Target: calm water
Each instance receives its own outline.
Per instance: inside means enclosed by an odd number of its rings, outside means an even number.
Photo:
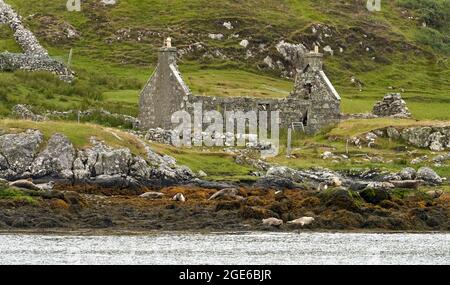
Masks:
[[[65,236],[43,235],[0,235],[0,264],[446,264],[450,264],[450,234],[360,234],[338,233],[256,233],[234,234],[196,234],[164,233],[147,236]]]

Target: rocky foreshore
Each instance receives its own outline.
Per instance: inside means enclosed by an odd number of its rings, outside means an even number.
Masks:
[[[113,233],[118,231],[147,232],[152,230],[175,231],[252,231],[256,230],[285,231],[305,230],[400,231],[450,231],[450,194],[434,193],[426,193],[415,190],[374,192],[370,190],[359,192],[341,189],[331,189],[324,191],[318,191],[302,187],[280,190],[255,186],[244,186],[219,190],[190,186],[163,188],[156,192],[134,192],[130,190],[119,192],[111,189],[90,187],[65,187],[45,194],[41,191],[26,191],[34,200],[8,200],[0,199],[0,231],[58,231],[67,233],[86,230],[93,231],[101,229]]]
[[[123,147],[115,148],[94,137],[90,138],[89,146],[77,149],[65,135],[56,133],[47,138],[38,130],[29,129],[23,132],[14,132],[0,135],[0,192],[4,199],[0,199],[0,228],[8,230],[15,229],[78,229],[97,228],[135,230],[161,229],[166,230],[265,230],[318,229],[331,230],[364,229],[425,231],[432,230],[450,230],[450,195],[436,187],[446,182],[446,178],[441,177],[429,167],[406,168],[397,173],[373,170],[345,171],[338,172],[323,168],[298,170],[266,163],[261,168],[260,178],[253,182],[219,182],[202,180],[186,167],[178,165],[174,158],[156,153],[145,142],[134,136],[141,149],[141,154],[133,153],[130,148]]]

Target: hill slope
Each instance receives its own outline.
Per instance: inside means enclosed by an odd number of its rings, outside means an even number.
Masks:
[[[311,0],[224,0],[219,2],[202,0],[118,0],[116,5],[106,6],[99,0],[82,1],[82,12],[67,12],[65,0],[43,0],[30,5],[28,0],[7,0],[23,17],[25,23],[35,34],[52,55],[66,61],[70,48],[74,48],[73,67],[79,79],[71,85],[63,84],[51,75],[39,73],[0,73],[0,114],[7,114],[14,103],[23,102],[51,109],[70,109],[100,106],[112,111],[135,115],[137,111],[137,94],[154,67],[157,49],[162,43],[164,37],[171,36],[175,45],[185,51],[179,64],[187,81],[194,93],[219,96],[231,96],[250,95],[262,97],[286,96],[293,84],[281,75],[288,75],[289,64],[276,49],[276,45],[282,40],[294,43],[302,43],[311,49],[316,42],[323,48],[328,46],[334,53],[326,52],[325,69],[343,97],[344,112],[361,112],[370,110],[373,103],[385,93],[402,89],[413,113],[419,119],[449,119],[450,96],[450,71],[447,60],[450,53],[450,0],[412,0],[382,1],[382,12],[368,12],[364,0],[337,1]],[[9,27],[2,25],[0,29],[0,50],[21,51],[14,42]],[[353,75],[363,83],[363,92],[349,80]],[[242,39],[250,42],[246,48],[240,45]],[[268,56],[274,63],[273,69],[265,60]],[[211,35],[223,34],[221,40]]]

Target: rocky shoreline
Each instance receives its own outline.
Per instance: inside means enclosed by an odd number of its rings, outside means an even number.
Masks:
[[[450,230],[450,194],[434,195],[417,190],[399,191],[392,191],[382,198],[370,200],[370,193],[360,194],[348,190],[338,189],[331,189],[321,192],[300,187],[289,190],[266,189],[255,186],[251,186],[221,190],[197,188],[191,186],[163,188],[155,194],[146,191],[144,195],[133,192],[118,194],[112,188],[108,193],[105,189],[58,186],[51,194],[44,195],[40,192],[29,193],[33,198],[32,202],[0,199],[0,231],[6,232],[27,231],[37,233],[52,231],[68,233],[73,232],[135,232],[170,231],[193,231],[216,232],[231,231],[235,232],[250,231],[377,231],[387,232],[410,231],[425,232]],[[184,196],[183,200],[174,199],[178,193]]]
[[[0,193],[4,199],[0,199],[0,230],[38,230],[59,229],[70,231],[101,229],[135,231],[244,231],[341,230],[418,231],[450,231],[450,194],[435,187],[447,182],[429,167],[406,168],[398,173],[393,173],[373,170],[338,172],[323,168],[297,170],[283,166],[265,164],[259,178],[253,182],[224,182],[208,181],[192,172],[189,168],[178,165],[174,158],[156,153],[144,142],[134,135],[132,142],[139,150],[139,154],[126,147],[114,148],[95,137],[90,137],[89,146],[77,149],[65,135],[54,133],[46,139],[40,131],[30,129],[25,131],[0,135]],[[122,140],[115,132],[110,134]]]

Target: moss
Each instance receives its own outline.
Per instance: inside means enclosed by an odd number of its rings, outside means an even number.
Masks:
[[[18,204],[26,204],[37,205],[38,201],[33,197],[29,196],[19,189],[11,188],[5,188],[1,186],[0,187],[0,199],[10,200]]]

